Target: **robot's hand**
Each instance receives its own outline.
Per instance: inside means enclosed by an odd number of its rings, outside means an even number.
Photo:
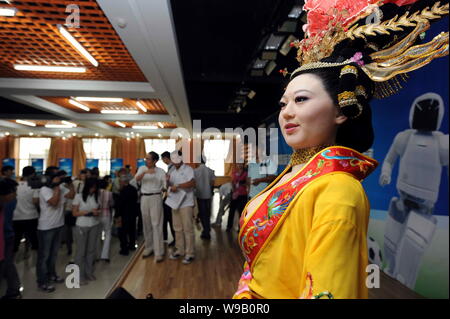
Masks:
[[[391,180],[391,177],[389,175],[385,174],[381,174],[380,177],[379,182],[380,186],[384,186],[388,184],[390,184]]]

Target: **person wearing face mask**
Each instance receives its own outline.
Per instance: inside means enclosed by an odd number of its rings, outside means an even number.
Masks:
[[[430,43],[416,46],[418,37],[429,26],[413,20],[432,1],[392,0],[381,2],[359,0],[351,2],[306,0],[303,9],[307,11],[307,24],[304,29],[307,37],[292,44],[298,49],[297,60],[301,65],[289,74],[289,81],[280,99],[279,124],[285,141],[293,150],[290,162],[282,173],[267,187],[248,202],[241,215],[239,242],[245,258],[244,270],[234,297],[238,299],[289,298],[319,299],[324,298],[368,298],[367,277],[366,268],[368,264],[367,233],[370,205],[361,182],[376,169],[379,162],[362,154],[372,146],[374,139],[370,102],[373,97],[383,98],[395,93],[401,87],[387,82],[401,74],[417,69],[435,58],[448,53],[448,37],[438,36]],[[436,21],[439,16],[448,13],[448,6],[434,3],[435,16],[422,15],[423,19]],[[363,19],[376,8],[380,14],[379,19],[386,19],[377,25],[378,32],[371,34],[373,19]],[[406,29],[388,28],[405,12],[404,20],[418,27]],[[419,49],[428,48],[426,61],[422,55],[412,55]]]

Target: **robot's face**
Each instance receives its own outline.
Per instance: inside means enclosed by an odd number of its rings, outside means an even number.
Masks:
[[[443,110],[442,99],[436,94],[431,93],[427,93],[417,98],[413,104],[412,108],[412,117],[411,128],[418,130],[425,131],[436,131],[439,127],[442,120],[442,114],[440,114]]]

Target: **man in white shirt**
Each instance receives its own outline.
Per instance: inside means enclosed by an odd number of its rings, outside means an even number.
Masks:
[[[70,184],[69,188],[62,187],[60,177],[56,174],[46,174],[48,181],[45,186],[40,189],[39,199],[40,207],[40,214],[38,222],[38,239],[39,245],[37,263],[36,267],[37,281],[39,290],[47,292],[51,292],[56,289],[50,283],[60,283],[65,282],[63,278],[57,276],[55,267],[57,255],[61,239],[61,234],[64,224],[64,214],[63,210],[66,199],[73,199],[75,194],[73,184]]]
[[[29,186],[28,179],[35,177],[36,171],[34,167],[30,166],[27,166],[22,169],[22,180],[18,183],[17,194],[17,204],[13,214],[13,224],[15,236],[14,248],[14,252],[17,252],[21,241],[24,236],[31,246],[31,249],[37,250],[38,246],[37,234],[38,216],[38,211],[37,207],[39,204],[39,189],[34,189]]]
[[[219,205],[219,209],[216,217],[216,221],[210,226],[217,227],[221,228],[222,218],[226,209],[229,208],[230,202],[231,204],[232,194],[232,185],[231,181],[226,183],[222,184],[219,189],[219,194],[220,198]]]
[[[193,169],[189,166],[183,163],[181,151],[175,151],[171,153],[171,160],[174,166],[169,173],[169,194],[166,200],[166,204],[172,207],[172,219],[176,237],[175,250],[169,257],[171,259],[177,259],[184,255],[183,264],[190,264],[193,260],[195,256],[195,243],[193,219],[194,197],[194,192],[195,182]],[[174,202],[173,198],[177,198]],[[176,200],[181,200],[180,203]]]
[[[159,159],[159,155],[154,152],[149,152],[146,157],[146,165],[139,168],[135,178],[136,181],[141,184],[140,190],[141,192],[141,208],[143,228],[145,243],[145,249],[143,255],[143,259],[151,256],[154,252],[155,256],[155,262],[161,262],[164,258],[164,245],[162,228],[163,222],[163,210],[162,193],[166,186],[166,175],[163,169],[155,166]]]
[[[211,203],[213,192],[215,177],[214,171],[206,166],[204,161],[202,157],[202,162],[194,171],[195,180],[196,184],[196,188],[195,195],[196,195],[199,212],[199,217],[201,221],[203,229],[201,236],[202,239],[210,240],[210,235],[211,223],[210,225],[211,211]]]

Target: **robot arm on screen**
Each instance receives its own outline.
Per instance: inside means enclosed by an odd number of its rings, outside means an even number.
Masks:
[[[392,170],[398,157],[401,157],[403,154],[409,139],[414,130],[408,129],[397,134],[384,160],[382,167],[380,176],[379,181],[380,186],[384,186],[391,183],[391,178]]]

